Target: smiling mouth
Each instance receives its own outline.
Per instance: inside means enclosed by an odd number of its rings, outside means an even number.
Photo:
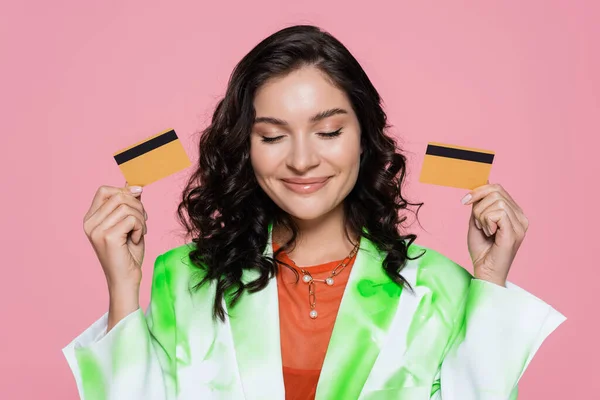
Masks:
[[[281,179],[284,186],[288,189],[296,193],[301,194],[311,194],[319,190],[325,186],[329,181],[331,177],[319,177],[315,178],[287,178]]]

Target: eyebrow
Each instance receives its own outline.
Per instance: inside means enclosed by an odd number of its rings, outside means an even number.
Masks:
[[[315,123],[335,115],[344,114],[349,114],[346,110],[339,108],[334,108],[317,113],[308,120],[312,123]],[[260,123],[264,123],[281,126],[287,126],[289,125],[287,121],[272,117],[259,117],[254,120],[254,124]]]

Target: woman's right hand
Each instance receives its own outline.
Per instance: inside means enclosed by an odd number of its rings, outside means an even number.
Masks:
[[[144,236],[147,232],[146,221],[148,217],[140,200],[142,188],[133,186],[117,187],[101,186],[97,191],[90,207],[84,218],[84,230],[98,258],[106,276],[111,302],[111,311],[121,314],[133,311],[137,308],[138,297],[142,274],[141,268],[144,255]],[[116,322],[126,315],[118,315]]]

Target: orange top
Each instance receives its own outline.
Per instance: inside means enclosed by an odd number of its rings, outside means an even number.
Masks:
[[[277,276],[279,306],[282,359],[286,400],[313,400],[315,396],[318,380],[342,297],[354,262],[354,257],[338,276],[334,277],[334,284],[329,286],[321,282],[315,282],[317,319],[313,319],[309,317],[310,308],[308,286],[302,279],[303,274],[298,270],[298,280],[292,270],[284,266],[280,266]],[[337,265],[344,260],[339,260],[309,267],[303,267],[311,274],[314,279],[326,279]],[[296,266],[285,253],[281,253],[277,259],[293,267]],[[274,244],[274,252],[280,247]]]

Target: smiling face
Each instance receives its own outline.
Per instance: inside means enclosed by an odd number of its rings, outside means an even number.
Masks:
[[[251,161],[258,183],[267,195],[283,210],[298,220],[306,221],[315,220],[343,207],[343,201],[355,185],[359,170],[361,147],[359,122],[345,93],[332,84],[321,71],[313,67],[304,67],[283,77],[270,80],[259,89],[254,100],[256,117],[251,136]]]

